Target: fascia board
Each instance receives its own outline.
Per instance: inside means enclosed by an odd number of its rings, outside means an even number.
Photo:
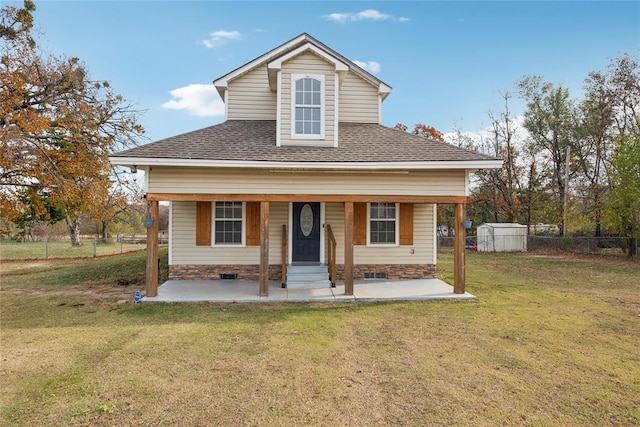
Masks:
[[[307,43],[286,54],[279,57],[268,63],[267,68],[270,69],[280,70],[282,68],[282,64],[290,59],[303,53],[309,50],[329,62],[335,65],[335,71],[348,71],[349,69],[348,65],[321,49],[310,43]]]
[[[503,161],[490,159],[486,160],[454,161],[427,161],[397,162],[295,162],[261,161],[219,160],[189,159],[145,158],[110,156],[109,160],[113,165],[142,167],[149,166],[198,167],[257,169],[287,169],[310,170],[412,170],[435,169],[467,169],[471,170],[486,169],[496,169],[502,167]]]
[[[391,93],[392,89],[392,88],[384,83],[381,82],[378,87],[378,93],[382,96],[382,100],[386,99],[387,96]]]
[[[251,69],[267,61],[271,58],[279,57],[284,52],[303,41],[307,39],[306,33],[301,35],[278,47],[266,53],[238,68],[213,81],[215,86],[224,89],[228,88],[228,82],[236,77],[245,73]]]

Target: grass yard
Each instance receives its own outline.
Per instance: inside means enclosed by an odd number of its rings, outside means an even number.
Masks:
[[[477,302],[342,303],[130,305],[134,290],[142,288],[144,253],[97,260],[3,263],[0,278],[1,317],[0,424],[15,426],[87,425],[355,425],[522,425],[543,426],[640,425],[640,262],[591,257],[473,254],[467,257],[467,290],[479,297]],[[451,280],[452,254],[440,254],[439,261],[440,277]],[[128,286],[115,285],[122,278]]]
[[[80,246],[74,246],[68,241],[34,242],[21,243],[6,241],[0,241],[0,261],[30,259],[28,260],[44,259],[93,257],[95,252],[95,256],[101,256],[114,255],[128,252],[145,250],[147,246],[143,244],[125,243],[99,243],[94,246],[93,240],[84,240]]]

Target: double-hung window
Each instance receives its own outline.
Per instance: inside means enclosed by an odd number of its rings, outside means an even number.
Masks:
[[[243,235],[244,211],[242,202],[216,202],[214,212],[214,245],[234,245],[238,246],[244,244]]]
[[[294,75],[291,76],[292,80],[292,99],[293,129],[292,136],[307,138],[322,138],[324,133],[324,75]]]
[[[397,203],[369,203],[368,244],[373,245],[398,245],[399,225],[398,216],[399,209]]]

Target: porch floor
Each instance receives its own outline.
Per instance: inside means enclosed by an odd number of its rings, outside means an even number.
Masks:
[[[336,288],[291,289],[281,288],[280,282],[272,281],[269,285],[269,297],[260,297],[258,283],[254,281],[228,280],[170,280],[159,286],[157,297],[143,297],[141,302],[222,302],[245,303],[268,302],[305,302],[356,301],[396,301],[450,299],[476,299],[474,295],[468,293],[462,294],[454,294],[452,286],[438,279],[418,279],[414,280],[380,281],[354,281],[354,296],[346,296],[344,283],[338,282]]]

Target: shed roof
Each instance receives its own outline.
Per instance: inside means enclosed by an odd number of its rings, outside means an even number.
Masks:
[[[527,226],[525,225],[514,223],[484,223],[477,227],[479,228],[485,226],[493,228],[527,228]]]

